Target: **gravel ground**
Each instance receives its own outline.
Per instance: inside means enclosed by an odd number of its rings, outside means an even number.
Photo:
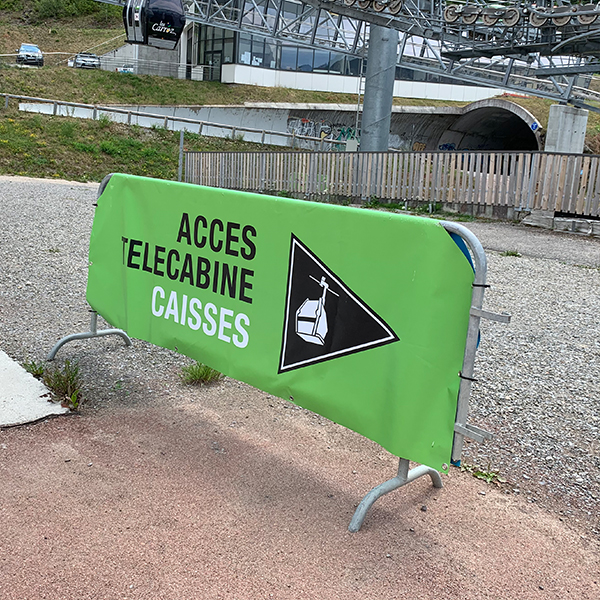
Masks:
[[[511,325],[484,322],[477,362],[470,421],[494,432],[493,442],[466,444],[464,461],[498,472],[509,481],[505,491],[564,514],[565,519],[579,520],[591,537],[599,537],[598,511],[600,500],[600,391],[600,324],[600,240],[499,223],[468,223],[488,251],[490,291],[486,292],[485,309],[512,313]],[[29,359],[41,361],[56,341],[66,334],[87,330],[90,318],[85,303],[87,250],[97,184],[90,185],[0,177],[0,348],[19,362]],[[104,411],[110,406],[134,406],[141,402],[150,406],[178,393],[180,386],[177,374],[188,359],[137,340],[132,349],[125,349],[118,338],[72,343],[60,350],[59,359],[78,358],[86,384],[87,412]],[[277,411],[287,414],[291,405],[277,401]],[[501,255],[506,251],[519,251],[521,257]]]
[[[475,375],[480,381],[474,386],[470,413],[472,422],[495,432],[495,439],[485,444],[466,444],[464,460],[499,472],[510,481],[512,492],[526,495],[528,502],[537,502],[587,523],[593,535],[599,536],[600,479],[600,240],[500,223],[475,223],[468,226],[480,239],[488,254],[490,291],[486,293],[485,308],[513,315],[510,325],[483,321]],[[519,257],[505,255],[506,251],[520,253]]]

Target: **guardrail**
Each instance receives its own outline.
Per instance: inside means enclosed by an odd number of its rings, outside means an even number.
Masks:
[[[4,107],[8,108],[11,99],[26,103],[47,105],[52,108],[47,111],[31,110],[27,112],[41,112],[58,116],[98,119],[102,113],[116,122],[121,122],[130,125],[134,124],[147,127],[158,126],[174,130],[184,130],[201,135],[208,135],[214,137],[229,137],[234,138],[238,135],[249,134],[244,140],[263,144],[284,145],[295,148],[297,141],[304,141],[311,142],[321,149],[338,150],[344,150],[347,141],[339,140],[323,139],[316,137],[292,133],[260,129],[244,126],[225,124],[187,118],[100,105],[55,100],[11,94],[5,93],[0,93],[0,97],[4,97]],[[124,118],[111,118],[115,115],[122,115]],[[226,131],[230,132],[228,136],[222,134]],[[145,124],[144,118],[150,124]]]

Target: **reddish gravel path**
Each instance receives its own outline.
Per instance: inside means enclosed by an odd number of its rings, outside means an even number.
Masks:
[[[185,391],[181,387],[144,405],[84,410],[83,414],[0,431],[0,600],[119,599],[178,600],[207,599],[452,599],[600,599],[600,563],[598,549],[573,523],[569,525],[519,498],[455,470],[444,479],[445,489],[436,491],[425,478],[376,502],[359,534],[349,534],[346,529],[357,502],[370,487],[395,474],[395,459],[366,439],[246,386],[228,380],[216,387]]]

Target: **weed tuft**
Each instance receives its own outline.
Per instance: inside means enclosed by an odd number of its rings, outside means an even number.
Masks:
[[[72,362],[67,359],[63,367],[56,366],[48,367],[43,363],[39,363],[34,360],[28,360],[23,363],[24,369],[46,385],[62,405],[67,407],[74,411],[78,410],[83,401],[82,389],[82,381],[79,368],[76,362]]]
[[[492,471],[489,463],[487,468],[484,469],[475,465],[463,463],[461,467],[461,471],[470,473],[476,478],[484,481],[489,484],[492,483],[499,485],[507,482],[506,480],[500,477],[497,471]]]
[[[37,379],[41,380],[44,376],[45,366],[43,363],[38,363],[33,360],[29,361],[25,361],[23,364],[24,369],[33,376]]]
[[[223,377],[222,373],[202,363],[196,361],[193,365],[183,366],[181,375],[182,381],[187,384],[199,384],[201,385],[216,382]]]
[[[83,402],[82,385],[82,381],[79,367],[76,361],[72,362],[67,359],[63,367],[53,366],[44,370],[42,381],[55,395],[62,405],[67,407],[74,411],[78,410]]]
[[[500,255],[504,257],[521,257],[521,255],[518,251],[514,250],[509,250],[502,252]]]

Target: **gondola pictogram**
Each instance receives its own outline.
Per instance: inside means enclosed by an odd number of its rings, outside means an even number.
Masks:
[[[388,324],[306,246],[296,236],[292,235],[289,266],[286,306],[279,373],[337,358],[398,341],[398,337]]]
[[[319,281],[312,276],[308,276],[313,280],[319,284],[323,290],[321,298],[314,300],[306,299],[296,313],[296,333],[307,342],[319,345],[324,345],[326,336],[328,331],[327,316],[325,305],[327,291],[339,297],[337,293],[332,291],[324,276]]]

